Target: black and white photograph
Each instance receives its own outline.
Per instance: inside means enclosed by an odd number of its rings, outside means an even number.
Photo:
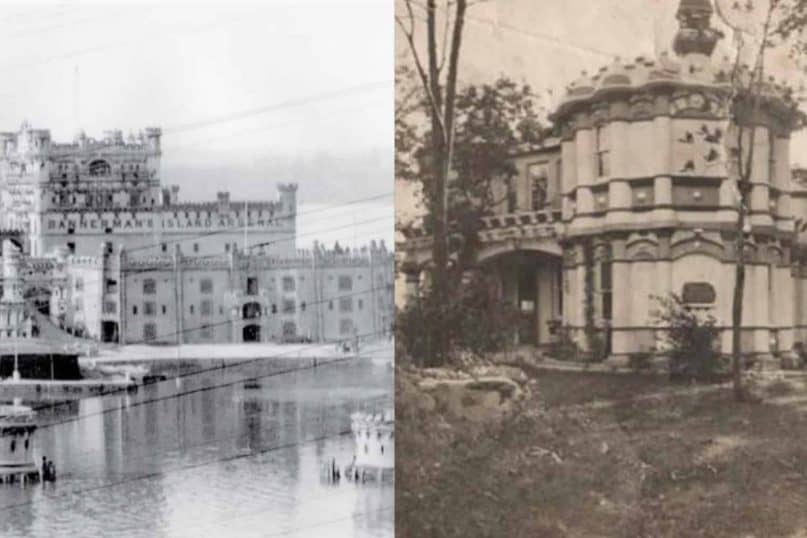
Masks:
[[[169,1],[71,2],[0,2],[0,255],[0,537],[394,537],[395,486],[394,333],[394,3],[383,1],[272,0],[242,3]]]
[[[807,1],[797,0],[395,0],[396,375],[397,445],[395,523],[398,537],[807,537],[807,372],[807,139],[804,135]]]

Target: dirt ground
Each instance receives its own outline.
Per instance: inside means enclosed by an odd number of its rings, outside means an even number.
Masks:
[[[414,405],[419,394],[404,376],[398,376],[396,399],[396,536],[405,537],[721,537],[807,537],[807,388],[801,379],[770,383],[762,403],[735,404],[728,387],[671,385],[662,377],[620,374],[543,371],[537,374],[537,386],[520,411],[505,421],[475,425],[435,411],[425,412]]]

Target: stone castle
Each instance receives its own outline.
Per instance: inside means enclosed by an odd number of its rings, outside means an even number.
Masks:
[[[383,242],[357,250],[327,249],[317,243],[311,252],[296,249],[297,184],[279,184],[276,201],[233,201],[227,192],[219,192],[216,202],[188,203],[179,201],[177,186],[164,186],[160,179],[161,129],[148,128],[136,136],[110,130],[98,141],[80,132],[72,143],[54,144],[48,130],[33,129],[25,122],[16,133],[0,133],[0,235],[3,258],[3,294],[0,303],[0,338],[70,335],[117,343],[160,343],[334,340],[387,333],[393,321],[393,259]]]

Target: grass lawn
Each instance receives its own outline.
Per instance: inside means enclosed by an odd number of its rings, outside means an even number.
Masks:
[[[396,536],[407,537],[651,537],[807,537],[807,387],[781,387],[761,404],[734,404],[729,388],[716,386],[691,390],[652,376],[542,371],[537,377],[537,388],[520,413],[502,424],[470,424],[437,412],[422,412],[412,405],[412,391],[399,386],[396,405],[397,455]]]

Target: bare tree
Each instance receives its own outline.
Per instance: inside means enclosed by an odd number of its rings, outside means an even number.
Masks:
[[[729,150],[729,171],[737,176],[737,216],[735,230],[735,280],[732,305],[732,377],[734,398],[738,401],[744,401],[749,397],[743,385],[743,357],[741,331],[744,304],[745,268],[745,237],[751,231],[748,221],[756,136],[764,85],[766,52],[771,48],[774,30],[772,22],[782,0],[757,0],[767,2],[760,27],[753,3],[749,1],[742,3],[734,1],[729,8],[721,4],[727,0],[716,0],[715,5],[718,16],[734,33],[735,54],[730,75],[731,92],[728,98],[730,124],[734,129],[736,147]],[[752,53],[750,68],[746,64],[746,54]],[[751,19],[751,24],[743,24],[742,19]]]
[[[448,258],[447,245],[446,192],[452,157],[457,83],[463,29],[468,2],[464,0],[447,1],[439,7],[444,11],[442,42],[438,35],[438,0],[426,0],[425,5],[415,0],[403,0],[403,14],[396,14],[396,21],[407,41],[414,65],[425,94],[431,126],[430,150],[431,188],[430,196],[431,230],[433,239],[432,256],[432,288],[439,303],[446,291]],[[422,21],[424,10],[426,27],[426,59],[424,63],[418,48],[416,33],[418,21]],[[438,353],[443,357],[447,351],[446,345],[438,346]],[[440,324],[435,322],[435,331],[440,332]],[[436,335],[439,341],[446,342],[440,335]]]

